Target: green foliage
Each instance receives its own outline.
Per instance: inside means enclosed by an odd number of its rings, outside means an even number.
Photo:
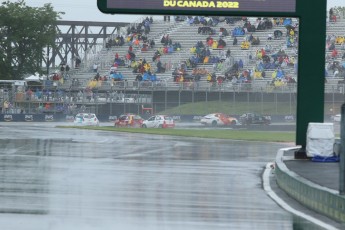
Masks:
[[[337,6],[339,7],[334,7],[334,12],[338,15],[343,18],[345,18],[345,7]]]
[[[276,115],[295,115],[296,105],[295,103],[283,102],[276,103],[274,102],[228,102],[210,101],[208,102],[204,102],[190,103],[186,104],[176,107],[168,109],[164,111],[160,111],[160,113],[174,115],[205,115],[211,113],[220,112],[232,115],[240,115],[244,113],[251,112],[256,112],[261,114]]]
[[[294,142],[295,138],[295,132],[282,132],[260,131],[237,130],[223,129],[217,129],[211,130],[209,129],[205,130],[183,129],[155,129],[133,128],[116,128],[112,126],[93,127],[69,126],[58,126],[58,128],[72,128],[83,129],[98,130],[118,132],[138,133],[154,135],[164,135],[181,136],[188,137],[211,138],[222,139],[241,140],[252,141],[275,142]]]
[[[50,4],[46,4],[42,7],[32,7],[26,6],[25,2],[22,0],[21,1],[13,2],[8,1],[4,2],[0,5],[0,79],[21,79],[24,74],[33,74],[36,72],[41,73],[41,64],[43,55],[45,55],[44,50],[48,45],[53,46],[55,41],[56,33],[55,25],[60,13],[54,11],[52,6]]]

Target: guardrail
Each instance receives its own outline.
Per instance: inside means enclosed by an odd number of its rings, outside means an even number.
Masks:
[[[277,178],[277,182],[280,188],[282,189],[293,198],[305,206],[317,212],[327,216],[344,224],[345,220],[345,197],[340,195],[337,191],[324,187],[307,180],[293,172],[288,169],[284,163],[284,155],[288,152],[297,150],[297,148],[292,148],[290,149],[283,149],[279,150],[276,158],[276,162],[275,173]]]

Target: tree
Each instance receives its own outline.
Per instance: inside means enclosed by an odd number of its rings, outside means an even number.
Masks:
[[[336,6],[338,7],[334,7],[334,10],[336,14],[342,18],[345,18],[345,7],[344,7]]]
[[[22,79],[25,74],[42,73],[42,58],[45,54],[44,48],[54,45],[56,34],[55,24],[58,18],[59,20],[61,12],[55,12],[50,4],[46,4],[42,7],[32,7],[26,6],[24,0],[20,0],[17,2],[3,2],[0,6],[0,79],[10,79],[8,80]]]

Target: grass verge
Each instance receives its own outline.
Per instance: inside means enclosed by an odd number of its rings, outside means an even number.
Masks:
[[[220,129],[216,129],[212,130],[208,129],[206,130],[184,129],[154,129],[132,128],[116,128],[112,126],[92,127],[68,126],[56,126],[59,128],[72,128],[92,130],[97,130],[118,132],[139,133],[157,135],[164,135],[181,136],[188,137],[211,138],[221,139],[242,140],[251,141],[274,142],[295,142],[295,132],[288,132],[254,131],[242,130]]]

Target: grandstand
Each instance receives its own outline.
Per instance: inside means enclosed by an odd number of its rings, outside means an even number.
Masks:
[[[236,20],[231,23],[225,21],[221,21],[215,25],[210,26],[215,33],[211,35],[198,33],[198,29],[205,25],[199,24],[192,24],[192,26],[187,19],[182,21],[177,21],[167,22],[156,20],[152,23],[150,32],[146,37],[155,41],[155,46],[147,51],[141,51],[141,49],[133,46],[133,50],[137,60],[144,59],[151,64],[153,73],[155,70],[155,63],[151,61],[155,51],[164,47],[160,42],[163,35],[168,34],[173,43],[179,43],[181,46],[180,50],[161,55],[160,59],[166,66],[166,72],[156,75],[164,84],[159,84],[171,88],[177,87],[172,78],[173,67],[177,67],[189,59],[193,55],[190,50],[199,40],[206,44],[206,39],[210,36],[215,40],[219,40],[219,32],[222,27],[230,32],[229,36],[224,36],[223,39],[226,43],[224,50],[231,49],[231,57],[226,60],[221,70],[213,71],[213,63],[198,63],[197,67],[207,69],[210,73],[215,72],[217,76],[224,76],[224,74],[233,64],[241,59],[244,63],[243,69],[239,71],[248,70],[253,71],[256,67],[257,62],[259,61],[256,57],[257,50],[264,49],[267,44],[271,47],[270,55],[283,49],[289,57],[294,57],[297,62],[297,57],[294,46],[290,48],[286,47],[286,32],[287,30],[283,24],[273,26],[272,28],[264,30],[258,30],[254,32],[248,32],[244,35],[236,36],[239,41],[239,45],[232,45],[234,37],[230,34],[235,28],[244,26],[244,20]],[[122,46],[118,46],[109,48],[103,48],[93,60],[88,62],[89,65],[85,65],[72,77],[77,78],[83,82],[83,87],[87,87],[87,82],[95,76],[92,70],[93,63],[98,63],[100,67],[99,72],[101,76],[108,76],[110,68],[114,62],[115,52],[121,57],[126,56],[130,44],[127,43]],[[253,79],[251,84],[255,89],[256,85],[260,88],[267,87],[272,80],[272,74],[275,69],[265,69],[266,77]],[[130,68],[126,66],[119,66],[117,71],[122,73],[125,77],[126,83],[129,87],[133,86],[133,83],[137,74]],[[260,38],[260,45],[252,45],[246,50],[241,49],[240,43],[247,38],[251,34],[256,38]],[[273,34],[275,30],[280,30],[283,34],[280,39],[267,40],[269,34]],[[297,77],[293,67],[285,67],[283,70],[285,74],[297,79]],[[213,85],[208,83],[204,76],[197,85],[202,88],[206,89]],[[218,56],[221,49],[216,49],[209,47],[212,56]],[[224,80],[222,87],[224,91],[228,86],[234,84]],[[256,18],[247,18],[254,25],[256,22]],[[64,88],[69,87],[71,83],[67,80],[64,84]],[[186,73],[191,74],[193,68],[188,68]],[[292,25],[299,24],[295,18],[292,22]],[[249,54],[253,55],[253,61],[248,60]],[[102,84],[105,88],[109,82]]]
[[[326,44],[326,61],[325,68],[327,72],[327,83],[325,84],[325,88],[326,92],[334,92],[334,90],[341,93],[344,93],[344,89],[345,69],[345,58],[342,58],[345,52],[345,20],[341,17],[337,17],[337,22],[329,21],[327,23],[327,28],[326,35],[327,33]],[[328,49],[327,44],[330,39],[332,44],[332,39],[334,39],[335,48],[339,54],[335,57],[332,57],[332,51]],[[334,74],[334,69],[329,69],[329,64],[334,62],[339,62],[342,68],[339,70],[339,74]],[[344,38],[339,40],[337,43],[337,38]]]

